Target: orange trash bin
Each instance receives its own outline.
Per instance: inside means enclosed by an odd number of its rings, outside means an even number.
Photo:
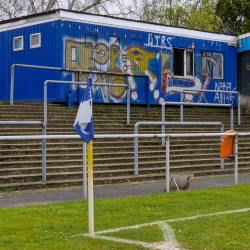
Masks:
[[[222,136],[221,139],[220,157],[221,158],[228,158],[233,155],[234,155],[234,136]],[[233,130],[229,130],[224,133],[235,133],[237,132]]]

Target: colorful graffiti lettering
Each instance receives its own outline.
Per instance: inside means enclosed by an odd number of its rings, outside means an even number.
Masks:
[[[144,46],[147,47],[154,47],[164,49],[172,49],[171,41],[172,39],[171,37],[167,37],[167,39],[165,35],[158,35],[148,34],[148,43],[145,43]]]
[[[149,68],[149,61],[155,59],[155,52],[149,52],[143,48],[135,45],[122,49],[115,39],[108,44],[103,42],[95,42],[90,40],[86,42],[79,41],[72,39],[65,39],[65,68],[76,69],[79,71],[92,70],[113,73],[144,74],[149,77],[153,89],[155,88],[157,81],[157,77]],[[127,90],[123,87],[115,87],[105,86],[105,83],[120,84],[127,83],[130,87],[132,100],[137,100],[138,96],[136,83],[134,77],[129,77],[103,74],[95,76],[94,82],[103,83],[104,87],[98,87],[94,88],[94,92],[101,88],[103,98],[105,102],[109,102],[109,98],[116,102],[122,101],[126,96]],[[75,80],[80,81],[86,81],[86,74],[76,72]]]
[[[137,101],[138,97],[136,77],[130,76],[125,76],[124,74],[147,75],[150,82],[149,89],[152,94],[154,99],[160,103],[169,96],[175,94],[180,94],[183,88],[191,90],[187,93],[184,93],[184,101],[193,102],[195,96],[199,96],[197,102],[201,102],[202,98],[205,98],[204,92],[196,92],[196,90],[206,90],[211,80],[211,74],[210,65],[212,65],[219,71],[220,68],[217,62],[208,53],[200,55],[194,54],[194,76],[177,76],[173,74],[173,52],[171,40],[173,38],[160,35],[149,34],[147,43],[143,47],[137,44],[132,44],[128,46],[122,45],[118,37],[110,37],[108,42],[102,39],[97,40],[97,36],[89,37],[85,40],[74,39],[70,38],[65,38],[65,67],[71,69],[78,69],[74,74],[75,81],[85,81],[88,75],[85,71],[94,71],[103,72],[103,74],[93,74],[93,79],[95,83],[103,83],[103,86],[98,86],[94,87],[94,93],[100,93],[105,103],[111,100],[117,103],[122,101],[126,98],[127,90],[125,87],[119,87],[107,86],[106,83],[119,84],[125,84],[129,86],[131,91],[131,97],[133,101]],[[222,102],[221,97],[216,94],[214,102]],[[194,49],[196,44],[192,43],[188,48]],[[155,51],[145,49],[148,47],[154,47]],[[108,73],[123,73],[120,75],[106,74]],[[222,83],[216,83],[218,86]],[[231,101],[231,96],[228,101]]]

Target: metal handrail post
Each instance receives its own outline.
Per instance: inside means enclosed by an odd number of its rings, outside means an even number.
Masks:
[[[127,87],[127,125],[130,125],[130,89],[131,88]]]
[[[148,75],[147,77],[147,108],[149,111],[150,107],[150,80]]]
[[[240,101],[241,97],[240,99],[240,93],[238,93],[237,97],[238,95],[238,125],[242,124],[241,123],[241,102],[240,104],[241,100]]]
[[[44,84],[44,121],[46,125],[47,123],[47,80]]]
[[[224,170],[224,158],[221,158],[221,170]],[[221,124],[221,133],[224,133],[224,126],[225,125]]]
[[[42,181],[45,182],[46,182],[46,139],[42,139]],[[46,124],[44,123],[42,123],[42,134],[45,135],[46,135]]]
[[[234,119],[233,106],[231,108],[231,130],[235,129],[234,128]]]
[[[11,85],[10,100],[10,105],[13,105],[13,101],[14,97],[13,98],[14,92],[14,65],[12,65],[11,70]]]
[[[162,104],[162,123],[166,122],[165,121],[165,104]],[[165,125],[162,125],[162,134],[165,134]],[[165,144],[165,139],[166,138],[162,137],[162,146],[166,145]]]
[[[181,91],[181,98],[180,102],[184,102],[184,93],[185,92]]]
[[[83,200],[87,200],[87,161],[86,146],[86,142],[83,142]]]
[[[234,175],[234,179],[235,185],[238,185],[238,136],[236,133],[234,142],[235,152],[235,164]]]
[[[180,105],[180,112],[181,122],[183,122],[183,105]]]
[[[181,115],[181,122],[183,122],[183,105],[181,105],[180,107],[181,111],[180,109]],[[183,98],[184,100],[184,94],[182,90],[181,92],[181,102],[184,102]]]
[[[167,136],[166,141],[166,192],[169,192],[169,183],[170,167],[170,145],[169,147],[170,143],[170,138],[171,137]]]
[[[134,173],[137,177],[138,175],[138,138],[134,138],[134,148],[135,162]],[[134,133],[137,134],[138,134],[138,125],[136,124],[134,129]]]

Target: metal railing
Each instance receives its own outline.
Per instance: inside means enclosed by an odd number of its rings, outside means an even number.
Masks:
[[[42,127],[42,135],[46,135],[46,124],[44,122],[36,121],[0,121],[0,125],[34,125],[41,125]],[[42,139],[42,181],[45,182],[46,182],[46,139]]]
[[[165,106],[168,105],[177,105],[181,107],[180,115],[181,119],[181,122],[183,122],[183,105],[188,106],[198,106],[215,107],[226,107],[231,108],[231,129],[232,131],[234,126],[233,121],[233,105],[231,104],[217,104],[199,103],[195,103],[177,102],[162,102],[162,122],[165,122]],[[165,134],[165,125],[162,125],[162,134]],[[163,138],[162,141],[162,145],[165,145],[165,138]]]
[[[64,81],[48,80],[44,82],[44,121],[47,125],[47,87],[48,83],[63,84],[70,84],[83,85],[87,85],[87,82],[80,82]],[[128,85],[124,84],[112,84],[96,83],[92,83],[93,86],[104,86],[121,87],[126,87],[127,89],[127,123],[129,126],[130,122],[130,89]]]
[[[93,139],[109,139],[113,138],[114,139],[119,138],[123,139],[124,138],[167,138],[166,145],[166,191],[169,192],[169,172],[170,174],[169,146],[170,138],[183,137],[197,137],[228,136],[235,136],[234,144],[235,146],[234,154],[235,158],[235,162],[234,175],[235,185],[238,185],[238,136],[245,136],[250,135],[250,131],[245,133],[203,133],[181,134],[117,134],[95,135]],[[0,140],[30,140],[63,139],[77,139],[82,138],[78,135],[49,135],[35,136],[31,136],[25,135],[27,136],[0,136]],[[83,158],[85,162],[86,160],[86,150],[83,150]],[[86,162],[83,165],[87,166]],[[83,178],[87,178],[84,175]]]
[[[147,78],[147,107],[149,110],[150,104],[150,98],[149,83],[150,85],[149,77],[148,75],[136,74],[121,73],[113,72],[104,72],[98,71],[82,70],[72,69],[55,67],[41,66],[32,65],[20,64],[13,64],[11,68],[11,78],[10,97],[10,105],[13,105],[14,93],[14,71],[15,67],[32,68],[40,69],[55,70],[59,71],[78,72],[94,74],[116,75],[120,76],[133,77],[143,77]]]
[[[238,125],[242,124],[241,123],[241,108],[240,97],[240,93],[237,91],[230,91],[214,90],[191,90],[187,88],[186,90],[185,88],[181,90],[181,100],[179,101],[184,102],[184,93],[192,93],[192,94],[196,92],[202,92],[217,93],[234,94],[238,95],[237,96],[238,108]]]
[[[168,126],[176,125],[185,126],[220,126],[221,128],[221,133],[224,133],[224,127],[223,123],[217,122],[137,122],[135,125],[134,130],[134,134],[138,134],[138,129],[140,125],[153,126],[161,125]],[[138,175],[138,138],[135,138],[134,141],[134,158],[135,156],[134,165],[134,169],[135,175]],[[224,159],[221,159],[221,169],[224,170]],[[165,138],[163,137],[162,138],[163,141],[163,138],[165,143]],[[165,145],[164,143],[163,146]]]

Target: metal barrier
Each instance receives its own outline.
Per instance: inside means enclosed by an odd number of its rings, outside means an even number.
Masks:
[[[134,130],[134,134],[138,134],[138,129],[140,125],[145,125],[149,126],[154,125],[165,125],[163,126],[169,125],[169,126],[173,125],[190,126],[194,125],[197,126],[220,126],[221,128],[221,133],[224,133],[224,127],[223,123],[215,122],[137,122],[135,125]],[[134,141],[134,158],[135,156],[134,169],[135,175],[138,175],[138,138],[135,138]],[[221,169],[224,170],[224,159],[221,159]],[[164,138],[164,144],[162,144],[164,147],[165,143],[165,139],[166,138],[162,137],[162,142]],[[165,134],[165,131],[164,132]]]
[[[241,123],[241,110],[240,97],[240,93],[236,91],[228,91],[212,90],[191,90],[187,88],[186,90],[185,88],[181,90],[181,100],[179,101],[183,102],[184,100],[184,94],[182,93],[188,93],[203,92],[218,93],[233,94],[237,94],[238,110],[238,125],[242,124]]]
[[[11,78],[10,97],[10,105],[13,105],[14,91],[14,69],[15,67],[32,68],[41,69],[54,70],[61,71],[78,72],[96,74],[116,75],[123,76],[125,76],[130,77],[128,76],[135,77],[146,77],[147,79],[147,89],[146,87],[147,93],[147,109],[149,109],[150,105],[150,95],[149,86],[150,82],[149,77],[148,75],[136,74],[128,74],[112,72],[105,72],[97,71],[83,70],[71,69],[55,67],[41,66],[32,65],[18,64],[13,64],[11,68]]]
[[[162,102],[162,122],[165,122],[165,106],[168,105],[177,105],[181,106],[181,110],[180,114],[181,118],[181,122],[183,122],[183,105],[190,106],[198,106],[215,107],[227,107],[231,108],[231,129],[232,131],[234,126],[233,121],[233,105],[231,104],[217,104],[199,103],[195,103],[177,102]],[[165,134],[165,125],[162,125],[162,134]],[[162,145],[165,145],[165,138],[163,138],[162,143]]]
[[[46,124],[44,122],[36,121],[0,121],[0,125],[41,125],[42,127],[42,135],[46,135]],[[45,182],[46,182],[46,139],[42,139],[42,181]]]
[[[170,165],[169,156],[169,146],[170,138],[183,137],[196,137],[227,136],[235,136],[235,142],[234,140],[235,150],[235,168],[234,175],[235,185],[239,184],[238,183],[238,136],[245,136],[250,135],[250,131],[246,133],[205,133],[183,134],[116,134],[96,135],[95,134],[94,139],[109,139],[114,138],[112,139],[121,138],[167,138],[166,147],[166,191],[169,192],[169,169]],[[33,136],[29,136],[25,135],[27,136],[0,136],[0,140],[35,140],[58,139],[79,139],[82,138],[78,135],[51,135]],[[82,159],[86,160],[86,150],[84,151],[83,149],[83,154],[85,154]],[[85,161],[85,165],[86,167],[86,163]],[[86,176],[82,177],[86,178]]]
[[[44,121],[47,125],[47,85],[48,83],[63,84],[70,84],[83,85],[87,85],[87,82],[78,82],[66,81],[62,81],[48,80],[44,82]],[[124,84],[112,84],[96,83],[92,83],[93,86],[105,86],[122,87],[127,87],[127,123],[129,126],[130,122],[130,89],[128,85]]]

